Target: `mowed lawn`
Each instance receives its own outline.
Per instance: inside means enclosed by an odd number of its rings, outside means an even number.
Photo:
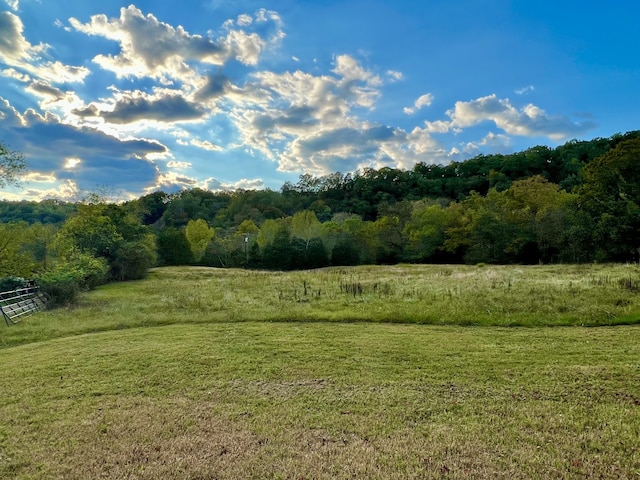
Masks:
[[[0,479],[69,479],[416,478],[640,478],[640,338],[636,315],[635,266],[586,267],[581,273],[569,267],[429,267],[374,268],[276,274],[191,268],[158,269],[145,281],[106,286],[83,295],[78,307],[40,313],[14,326],[0,328]],[[583,327],[578,318],[581,298],[608,313],[584,319],[585,324],[623,323],[611,326]],[[472,294],[491,303],[492,309],[479,303],[476,322],[468,305]],[[488,322],[498,309],[511,315],[510,326]],[[518,298],[533,310],[525,317],[523,305],[499,304],[501,291],[505,302]],[[442,319],[435,318],[438,302],[442,302]],[[544,310],[554,302],[565,311]],[[344,322],[337,315],[339,304],[345,309]],[[548,298],[544,302],[534,297],[537,291]],[[532,326],[536,314],[542,326]]]

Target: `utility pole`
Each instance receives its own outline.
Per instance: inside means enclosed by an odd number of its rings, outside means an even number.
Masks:
[[[249,234],[247,233],[245,233],[244,240],[245,260],[245,267],[248,267],[248,250]]]

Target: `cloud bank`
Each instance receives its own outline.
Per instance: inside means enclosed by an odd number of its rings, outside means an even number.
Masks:
[[[238,15],[205,31],[191,32],[130,5],[113,18],[99,12],[84,20],[72,16],[60,34],[85,38],[92,53],[74,66],[55,58],[55,48],[46,43],[30,43],[24,24],[16,12],[0,12],[0,60],[4,79],[22,90],[31,103],[19,110],[8,97],[0,97],[0,126],[12,137],[12,147],[26,153],[31,169],[23,180],[32,186],[24,195],[40,198],[55,191],[59,197],[71,196],[98,183],[117,185],[129,198],[159,188],[261,188],[265,186],[264,173],[248,179],[246,174],[231,173],[233,164],[273,165],[273,176],[304,173],[322,175],[371,167],[412,168],[417,162],[442,163],[509,145],[514,137],[546,138],[557,141],[582,134],[594,124],[576,122],[567,116],[550,114],[533,103],[520,105],[491,93],[476,99],[455,101],[446,111],[434,109],[438,92],[421,93],[396,107],[404,118],[386,122],[376,115],[393,86],[406,81],[402,71],[381,69],[369,63],[364,55],[335,52],[330,68],[307,67],[303,60],[282,51],[286,27],[278,12],[263,9]],[[474,141],[455,140],[471,129],[481,133]],[[517,90],[518,95],[533,93],[532,86]],[[17,12],[18,1],[7,3]],[[92,51],[91,39],[100,39]]]

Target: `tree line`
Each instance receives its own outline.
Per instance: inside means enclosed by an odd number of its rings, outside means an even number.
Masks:
[[[296,183],[286,182],[279,191],[266,190],[220,192],[192,189],[171,194],[159,191],[122,204],[110,203],[93,194],[81,202],[0,202],[0,277],[38,277],[42,282],[56,285],[66,278],[73,287],[88,288],[103,282],[143,278],[151,267],[158,265],[196,265],[286,270],[341,265],[410,263],[522,263],[640,261],[640,130],[589,141],[571,141],[557,148],[537,147],[509,155],[483,155],[444,166],[419,163],[410,171],[390,168],[368,169],[350,174],[335,173],[320,177],[301,175]]]

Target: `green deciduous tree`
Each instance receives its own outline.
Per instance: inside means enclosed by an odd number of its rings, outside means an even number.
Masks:
[[[25,223],[17,223],[0,224],[0,277],[10,276],[23,277],[30,277],[36,265],[33,256],[28,253],[23,247],[25,234],[28,227]]]
[[[61,227],[57,236],[57,246],[63,253],[77,249],[85,253],[98,257],[110,258],[114,255],[117,243],[124,239],[118,231],[111,218],[104,214],[104,205],[86,204],[78,206],[78,213],[70,217]]]
[[[404,230],[404,234],[407,239],[407,245],[405,249],[407,260],[414,261],[426,261],[435,255],[437,250],[443,247],[445,239],[445,223],[446,215],[445,210],[441,205],[430,203],[420,202],[415,204],[410,220],[405,225]]]
[[[579,206],[595,220],[593,235],[600,252],[598,256],[603,260],[637,260],[640,253],[640,189],[640,137],[619,142],[616,147],[588,164],[583,170],[584,184],[579,191]]]
[[[162,230],[157,236],[157,243],[159,262],[162,265],[187,265],[192,264],[194,260],[191,248],[183,230],[171,227]]]
[[[321,239],[323,232],[323,228],[314,211],[304,210],[294,214],[291,220],[292,248],[294,255],[292,262],[292,268],[316,268],[328,265],[328,258],[326,249]]]
[[[105,203],[95,196],[88,201],[79,205],[77,213],[69,218],[61,227],[57,236],[57,244],[62,255],[68,259],[72,257],[75,251],[88,254],[96,258],[105,258],[110,268],[110,278],[117,280],[123,280],[143,278],[146,274],[149,267],[154,265],[156,261],[155,237],[147,227],[141,224],[140,220],[123,206]]]
[[[0,142],[0,189],[12,184],[15,185],[19,183],[18,178],[19,174],[26,169],[26,162],[22,153],[10,150],[7,146]]]

